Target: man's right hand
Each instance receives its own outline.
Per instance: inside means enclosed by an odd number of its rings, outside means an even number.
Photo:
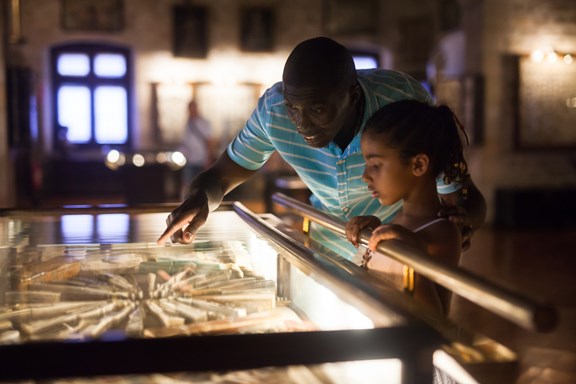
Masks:
[[[189,195],[183,203],[171,212],[166,221],[167,227],[156,243],[162,245],[169,240],[175,243],[187,244],[192,242],[199,228],[206,222],[209,212],[208,199],[205,192],[197,189]]]
[[[232,161],[225,151],[213,166],[196,177],[191,183],[186,200],[167,217],[167,226],[164,232],[156,242],[161,245],[169,240],[173,242],[187,244],[193,241],[198,229],[206,222],[209,212],[218,208],[227,193],[250,178],[257,171],[246,169]]]

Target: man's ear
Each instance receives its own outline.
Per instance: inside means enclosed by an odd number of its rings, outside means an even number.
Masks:
[[[412,159],[412,173],[416,176],[421,176],[425,174],[428,170],[430,165],[430,160],[428,156],[428,155],[422,153],[415,155]]]

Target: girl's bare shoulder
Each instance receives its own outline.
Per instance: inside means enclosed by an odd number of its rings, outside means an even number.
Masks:
[[[446,219],[437,222],[420,231],[419,233],[425,240],[427,244],[428,252],[432,257],[440,259],[451,264],[457,265],[460,257],[462,241],[460,230],[457,225]]]

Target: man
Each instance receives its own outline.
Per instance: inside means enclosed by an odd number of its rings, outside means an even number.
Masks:
[[[385,222],[391,220],[400,207],[401,202],[391,206],[382,206],[371,195],[362,179],[364,163],[360,149],[360,133],[367,119],[382,106],[393,101],[410,98],[432,103],[431,97],[418,82],[406,75],[395,71],[381,69],[356,71],[352,57],[345,47],[325,36],[304,41],[296,46],[285,63],[282,82],[277,83],[265,92],[247,123],[213,166],[193,180],[190,185],[187,199],[168,216],[166,230],[158,240],[160,245],[170,238],[180,243],[189,243],[200,226],[204,224],[210,212],[218,207],[227,193],[246,180],[262,167],[275,150],[287,161],[312,192],[312,205],[345,221],[354,216],[370,214],[379,217]],[[475,229],[483,223],[485,214],[485,201],[475,187],[469,188],[463,207],[457,185],[445,185],[439,180],[439,191],[443,200],[452,207],[446,214],[461,225]],[[342,251],[349,258],[356,250],[352,245],[331,232],[319,232],[317,240],[337,251]]]

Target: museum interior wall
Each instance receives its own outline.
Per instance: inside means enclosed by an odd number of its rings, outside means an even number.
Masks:
[[[202,114],[211,121],[220,149],[242,127],[259,94],[281,77],[283,63],[295,43],[318,34],[333,37],[353,50],[377,56],[380,66],[405,71],[429,87],[439,101],[452,105],[467,129],[471,142],[467,154],[474,180],[488,201],[488,222],[508,226],[539,226],[543,222],[567,225],[574,224],[574,203],[567,198],[576,190],[576,93],[576,64],[567,60],[576,53],[576,3],[569,0],[543,2],[536,0],[411,0],[400,3],[379,0],[345,1],[317,0],[192,1],[120,0],[94,2],[91,14],[65,0],[3,1],[2,5],[3,29],[0,62],[6,70],[0,76],[0,155],[2,159],[0,206],[46,205],[62,197],[87,197],[134,202],[178,201],[180,185],[173,169],[158,164],[132,170],[106,167],[104,148],[81,149],[59,142],[54,116],[51,51],[56,46],[72,43],[107,43],[129,48],[132,73],[130,145],[122,149],[128,155],[175,150],[183,134],[186,101],[196,98]],[[265,177],[234,197],[243,198],[257,190],[260,199]],[[262,173],[286,171],[276,158]],[[201,23],[201,33],[180,33],[194,27],[191,19]],[[255,22],[253,10],[262,11],[263,19]],[[14,98],[22,98],[15,114]],[[6,85],[16,81],[17,87]]]

